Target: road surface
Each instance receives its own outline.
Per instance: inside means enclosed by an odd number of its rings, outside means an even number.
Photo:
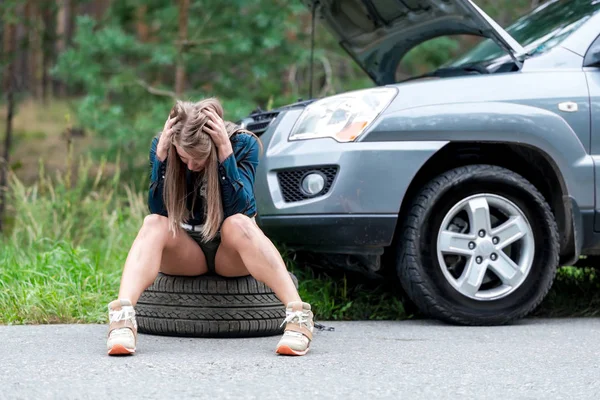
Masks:
[[[117,358],[105,355],[105,325],[0,326],[0,399],[246,399],[465,399],[600,399],[600,319],[566,319],[562,320],[525,320],[511,326],[497,327],[455,327],[431,321],[376,322],[330,322],[324,324],[335,327],[335,331],[318,331],[311,350],[305,357],[278,357],[273,351],[279,337],[251,339],[197,339],[139,335],[137,355]]]

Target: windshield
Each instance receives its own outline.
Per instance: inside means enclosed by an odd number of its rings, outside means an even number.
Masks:
[[[540,54],[554,47],[586,21],[595,13],[600,11],[600,0],[553,0],[539,7],[532,12],[519,19],[505,30],[532,55]],[[454,67],[466,64],[483,62],[507,56],[505,51],[500,48],[493,40],[486,39],[470,51],[460,57],[447,63],[443,67]]]

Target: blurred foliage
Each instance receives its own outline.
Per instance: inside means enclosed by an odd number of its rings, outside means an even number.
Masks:
[[[181,61],[186,72],[185,99],[194,99],[216,95],[224,102],[228,119],[237,120],[257,107],[276,107],[308,96],[309,82],[311,15],[309,9],[299,1],[267,0],[222,2],[215,0],[191,1],[187,16],[188,24],[187,41],[179,40],[179,3],[165,0],[114,0],[100,19],[82,15],[76,17],[76,32],[72,46],[60,55],[51,73],[86,95],[77,105],[77,119],[82,126],[109,140],[108,157],[115,157],[118,148],[130,168],[145,155],[149,140],[160,129],[173,102],[176,64]],[[372,82],[341,48],[331,34],[317,21],[314,72],[314,96],[319,97],[347,90],[373,86]],[[401,65],[401,75],[430,71],[472,45],[473,41],[447,37],[429,41],[412,50]],[[484,0],[477,3],[504,25],[540,2],[524,1],[505,1]]]
[[[121,149],[125,160],[131,160],[148,146],[149,138],[161,128],[173,102],[176,64],[181,61],[186,71],[186,84],[185,99],[195,99],[215,95],[223,100],[227,119],[236,120],[246,115],[258,105],[265,107],[269,104],[281,105],[297,100],[298,96],[306,95],[308,84],[301,78],[309,63],[310,48],[308,44],[310,15],[301,3],[273,0],[220,2],[215,0],[192,1],[187,16],[189,24],[187,38],[183,44],[178,37],[178,3],[164,0],[143,1],[132,0],[113,3],[102,19],[96,20],[89,16],[79,16],[76,21],[77,28],[73,46],[59,56],[58,62],[52,73],[86,95],[76,109],[79,123],[104,138],[108,138],[113,146],[109,150]],[[324,60],[326,52],[321,48],[314,53],[317,59]]]

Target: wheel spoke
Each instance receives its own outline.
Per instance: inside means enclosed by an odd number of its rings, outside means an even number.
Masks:
[[[490,212],[488,203],[485,198],[476,198],[468,201],[467,211],[471,228],[471,232],[476,235],[480,230],[484,230],[489,233],[491,229]]]
[[[505,285],[514,286],[522,276],[522,272],[517,264],[508,257],[504,252],[500,251],[497,260],[490,262],[489,266],[491,270],[495,272]]]
[[[438,249],[443,253],[455,254],[462,255],[471,255],[473,252],[473,250],[469,249],[469,243],[475,240],[475,236],[455,232],[447,231],[443,231],[440,235],[438,243]]]
[[[457,282],[459,287],[460,292],[466,295],[473,296],[477,293],[481,285],[487,269],[487,263],[478,264],[475,262],[475,258],[471,257],[466,266],[461,276]]]
[[[536,249],[533,232],[528,218],[513,201],[494,193],[481,192],[481,193],[465,193],[469,197],[464,197],[450,208],[444,217],[437,232],[437,243],[436,256],[444,276],[456,291],[467,297],[478,300],[492,300],[505,297],[518,288],[525,280],[530,271]],[[518,242],[518,248],[513,248]]]
[[[509,220],[493,230],[492,235],[499,238],[499,242],[496,246],[497,249],[502,249],[520,239],[527,234],[528,228],[527,223],[523,217],[519,216],[512,216]]]

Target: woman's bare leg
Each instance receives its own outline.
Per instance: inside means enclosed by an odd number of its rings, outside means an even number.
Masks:
[[[204,274],[208,271],[205,257],[199,245],[182,230],[175,238],[168,230],[168,218],[155,214],[146,217],[127,257],[122,275],[119,293],[119,299],[127,299],[131,301],[132,305],[136,304],[143,291],[153,283],[160,271],[167,274],[193,276]]]
[[[254,221],[242,214],[237,214],[225,219],[222,228],[222,242],[216,254],[215,267],[218,274],[225,276],[242,276],[250,274],[256,279],[264,283],[272,289],[280,300],[286,305],[287,314],[285,331],[277,346],[276,353],[290,355],[303,355],[308,352],[314,326],[312,309],[309,304],[302,302],[281,256],[271,241],[267,238]]]
[[[109,304],[109,334],[107,342],[108,355],[126,355],[135,353],[137,340],[137,326],[134,307],[143,291],[153,283],[157,276],[159,271],[173,275],[200,275],[207,272],[207,266],[205,257],[201,249],[195,241],[182,231],[174,237],[168,230],[168,219],[159,215],[154,214],[146,217],[140,230],[132,245],[123,270],[118,298]]]
[[[237,214],[225,219],[221,231],[222,242],[216,254],[215,263],[216,273],[223,276],[231,277],[251,275],[271,288],[279,299],[285,304],[301,301],[300,297],[278,250],[257,225],[253,220],[242,214]]]

